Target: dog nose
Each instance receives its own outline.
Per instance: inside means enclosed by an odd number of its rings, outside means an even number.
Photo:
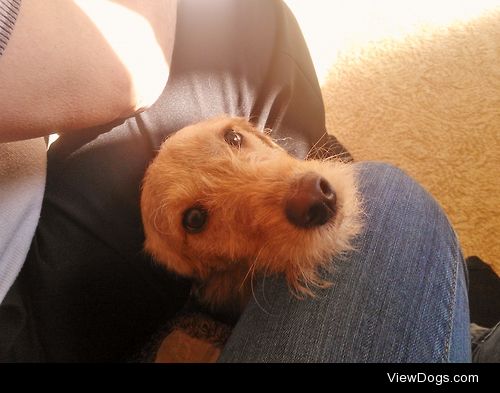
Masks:
[[[336,195],[334,190],[326,179],[313,172],[308,172],[299,179],[292,189],[292,191],[286,202],[285,212],[288,220],[294,225],[301,228],[309,228],[321,226],[325,224],[334,216],[336,209]]]

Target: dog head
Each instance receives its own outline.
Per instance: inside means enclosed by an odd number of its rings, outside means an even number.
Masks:
[[[190,277],[205,284],[203,296],[208,304],[222,305],[242,287],[249,274],[258,273],[270,274],[283,273],[292,289],[299,293],[308,293],[310,284],[320,286],[326,283],[319,278],[318,269],[329,264],[331,257],[349,249],[350,240],[359,230],[358,198],[352,166],[336,161],[302,161],[291,156],[268,136],[243,119],[222,117],[189,126],[179,131],[164,142],[158,154],[147,170],[143,183],[141,206],[146,239],[145,248],[155,259],[180,275]]]

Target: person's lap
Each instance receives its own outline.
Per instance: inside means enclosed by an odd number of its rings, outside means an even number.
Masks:
[[[302,158],[325,132],[323,103],[311,60],[297,25],[290,13],[280,2],[223,0],[207,2],[184,0],[179,5],[177,34],[169,83],[157,103],[147,111],[110,130],[104,129],[61,137],[49,150],[46,192],[39,226],[23,270],[0,309],[2,357],[8,360],[123,360],[136,353],[160,325],[182,307],[188,295],[189,283],[162,270],[142,252],[143,235],[139,211],[140,184],[144,170],[165,137],[188,124],[223,113],[247,117],[260,126],[272,127],[274,137],[293,154]],[[416,342],[408,324],[416,319],[401,312],[400,296],[414,299],[413,310],[433,320],[421,322],[417,335],[426,327],[438,329],[425,342],[433,360],[455,359],[451,351],[438,354],[440,335],[451,337],[458,331],[451,328],[450,315],[454,297],[438,303],[430,300],[427,293],[452,294],[454,282],[461,282],[461,269],[453,267],[450,258],[431,258],[424,243],[412,254],[407,248],[418,241],[412,238],[412,223],[395,220],[404,246],[391,237],[383,237],[391,227],[366,232],[360,242],[369,260],[354,257],[337,267],[334,285],[328,294],[335,294],[335,304],[328,304],[329,295],[324,299],[319,313],[306,301],[279,320],[300,335],[302,318],[320,322],[317,328],[318,341],[303,359],[347,359],[359,349],[370,348],[359,353],[360,360],[376,359],[387,360],[394,355],[403,360],[415,359],[408,353],[395,353],[395,345]],[[229,360],[237,350],[244,330],[276,325],[274,320],[263,322],[255,304],[250,304],[222,359]],[[366,170],[365,199],[374,190],[381,192],[378,182],[385,166]],[[446,244],[444,233],[439,244],[433,237],[418,237],[422,242],[429,241],[433,250],[456,250],[454,243]],[[405,326],[408,337],[398,341],[392,334],[382,337],[379,321],[384,329]],[[265,355],[247,345],[249,359],[261,357],[278,358],[281,352]],[[433,281],[427,282],[429,271],[443,275],[444,287],[436,287]],[[421,263],[405,263],[397,257],[409,254],[423,257]],[[275,286],[283,306],[297,302]],[[347,312],[357,302],[363,303],[364,315]],[[416,216],[423,222],[425,209],[435,210],[429,201]],[[343,346],[334,355],[329,346],[340,341]],[[391,196],[404,204],[395,184]],[[442,215],[434,214],[432,220],[442,220],[435,227],[444,227]],[[379,224],[390,210],[377,212]],[[345,312],[344,325],[339,324],[338,312]],[[362,335],[356,341],[344,328]],[[342,290],[352,298],[350,302],[343,301]],[[377,193],[374,201],[372,209],[380,208]],[[298,347],[287,352],[292,358],[282,360],[292,360]],[[436,318],[433,307],[444,307]],[[308,310],[305,316],[299,316],[301,307]],[[423,292],[414,280],[430,290]],[[405,284],[390,286],[384,280]],[[424,266],[424,274],[418,275],[417,268]],[[398,267],[407,273],[398,277]],[[271,283],[266,280],[266,294]]]
[[[334,271],[328,276],[332,286],[325,290],[316,290],[316,299],[296,299],[291,297],[285,283],[280,279],[267,278],[256,286],[254,298],[241,318],[222,354],[220,361],[301,362],[470,362],[470,341],[465,266],[455,234],[443,212],[431,196],[400,170],[386,164],[368,162],[356,164],[359,174],[359,185],[364,203],[365,229],[355,242],[355,250],[344,257],[333,261]]]

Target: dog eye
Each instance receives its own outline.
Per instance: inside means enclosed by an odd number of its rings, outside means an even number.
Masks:
[[[240,148],[243,140],[243,136],[239,133],[231,129],[224,134],[224,140],[230,145],[235,147]]]
[[[182,224],[185,230],[190,233],[198,233],[202,231],[207,221],[208,213],[204,208],[197,206],[186,210],[183,215]]]

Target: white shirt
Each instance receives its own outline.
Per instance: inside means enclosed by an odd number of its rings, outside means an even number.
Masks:
[[[2,302],[6,294],[18,275],[26,258],[40,215],[45,186],[47,161],[47,148],[43,138],[0,144],[0,302]]]

